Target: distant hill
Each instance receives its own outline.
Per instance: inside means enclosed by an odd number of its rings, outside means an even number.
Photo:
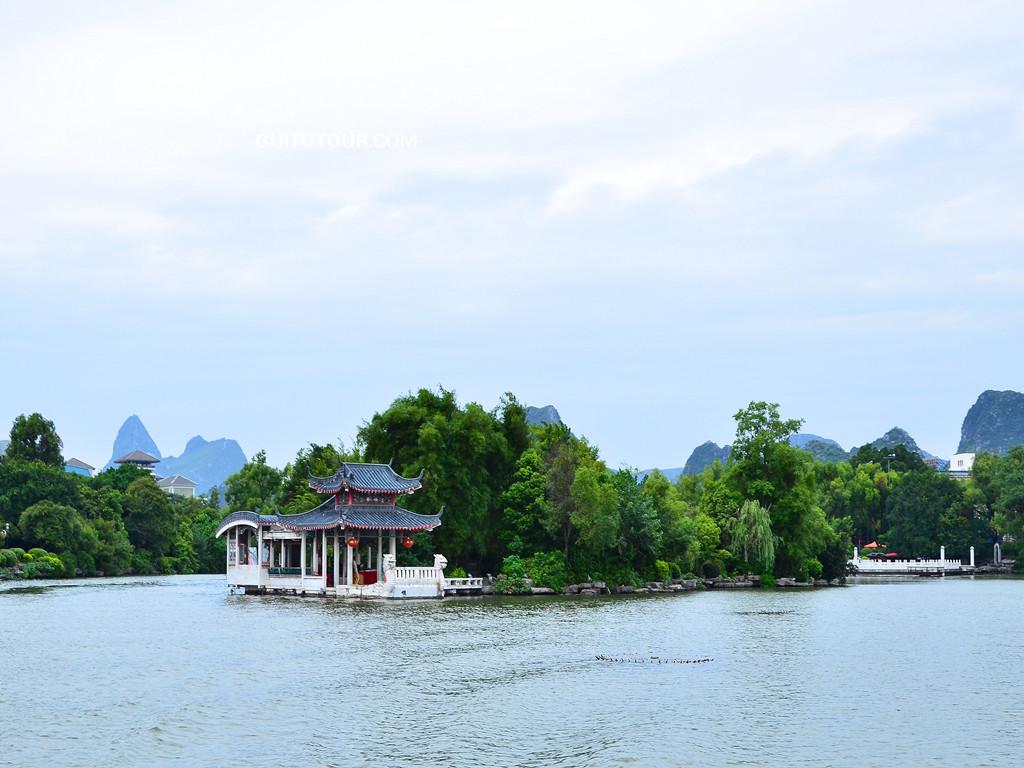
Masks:
[[[553,405],[548,405],[541,407],[525,406],[525,419],[527,423],[533,426],[542,426],[548,424],[554,424],[561,425],[563,423],[557,410]]]
[[[140,450],[162,459],[154,468],[155,475],[166,477],[175,474],[182,475],[197,483],[196,493],[204,494],[211,488],[223,484],[227,477],[242,468],[247,459],[239,444],[235,440],[224,438],[208,441],[198,435],[190,439],[181,455],[163,457],[158,447],[137,415],[131,415],[121,426],[114,441],[111,459],[103,469],[111,468],[115,459],[134,450]]]
[[[161,458],[161,454],[156,444],[137,415],[132,415],[126,419],[118,431],[114,441],[111,458],[104,466],[101,471],[114,467],[114,460],[134,450],[140,450],[157,458]]]
[[[675,468],[653,468],[639,471],[637,474],[637,478],[638,482],[642,480],[656,470],[665,476],[670,482],[675,483],[683,472],[683,467],[677,467]]]
[[[176,474],[183,475],[198,484],[197,493],[205,493],[224,482],[226,478],[243,467],[247,459],[239,444],[235,440],[222,438],[209,442],[200,436],[195,436],[189,440],[183,453],[178,457],[169,456],[163,459],[156,467],[155,472],[164,477]]]
[[[695,448],[686,462],[682,470],[682,474],[692,476],[700,474],[716,460],[725,463],[730,455],[730,445],[720,446],[711,441],[707,441]]]
[[[841,461],[845,461],[850,458],[850,454],[842,448],[840,444],[834,440],[809,433],[798,433],[790,437],[790,445],[808,451],[818,461],[835,463]]]
[[[945,469],[948,465],[948,460],[940,458],[919,447],[914,439],[903,429],[899,427],[894,427],[882,436],[871,442],[870,445],[875,448],[893,448],[899,445],[903,445],[909,450],[919,455],[925,459],[936,459],[938,469]]]
[[[1024,444],[1024,393],[1009,390],[1005,391],[987,390],[981,394],[968,411],[962,424],[961,437],[958,449],[958,453],[985,451],[1004,454],[1014,447]]]

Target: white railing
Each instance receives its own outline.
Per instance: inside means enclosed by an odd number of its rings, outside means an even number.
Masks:
[[[393,573],[396,582],[436,582],[440,579],[443,579],[443,569],[431,567],[396,567],[389,573]]]
[[[856,558],[849,561],[860,573],[877,573],[922,571],[920,572],[962,570],[962,561],[958,559],[910,559],[876,560]]]
[[[444,578],[444,588],[457,590],[462,589],[480,589],[483,585],[483,577],[458,577],[454,578]]]

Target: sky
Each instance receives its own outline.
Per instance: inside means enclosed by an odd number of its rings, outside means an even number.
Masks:
[[[964,413],[984,389],[1024,389],[1024,6],[1017,2],[902,2],[472,3],[48,2],[0,3],[0,425],[37,410],[55,422],[68,455],[102,466],[121,421],[138,413],[164,454],[179,454],[190,436],[236,438],[249,456],[261,448],[280,467],[308,442],[352,441],[360,424],[410,390],[443,386],[490,409],[507,390],[528,405],[554,404],[575,432],[597,443],[609,465],[679,467],[700,442],[732,440],[735,412],[752,400],[775,401],[807,431],[859,446],[898,424],[938,456],[955,452]]]

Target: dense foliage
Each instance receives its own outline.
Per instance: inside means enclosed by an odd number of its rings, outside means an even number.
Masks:
[[[626,584],[698,574],[760,573],[766,577],[831,578],[843,576],[853,546],[874,540],[904,556],[935,556],[944,544],[949,557],[967,557],[971,545],[985,553],[1000,533],[1024,538],[1024,446],[1002,456],[979,454],[972,479],[960,482],[928,468],[913,450],[865,446],[852,452],[850,461],[824,462],[789,443],[802,422],[781,417],[777,404],[754,401],[735,415],[737,431],[728,460],[673,483],[656,471],[639,481],[630,467],[608,468],[597,447],[562,424],[529,427],[523,408],[510,393],[490,412],[476,403],[460,404],[453,393],[442,389],[406,395],[362,425],[354,447],[310,444],[282,469],[273,468],[261,451],[225,483],[226,508],[290,514],[309,510],[323,499],[308,488],[308,474],[331,475],[342,460],[388,462],[402,475],[425,473],[424,489],[402,502],[420,514],[444,510],[442,527],[415,537],[415,546],[399,555],[404,562],[429,562],[434,552],[444,552],[455,571],[502,574],[496,588],[513,594],[535,585],[561,589],[566,583],[595,580]],[[50,422],[36,414],[16,420],[17,450],[0,461],[0,521],[9,525],[8,550],[0,551],[0,569],[16,568],[25,575],[218,571],[223,568],[223,544],[212,537],[222,513],[217,499],[183,499],[162,493],[147,473],[127,466],[88,478],[63,472],[59,439]]]
[[[107,471],[91,478],[63,471],[62,444],[53,424],[38,414],[17,417],[11,431],[12,443],[0,460],[0,528],[4,533],[4,550],[0,550],[0,572],[38,578],[79,575],[218,572],[224,565],[224,545],[212,536],[222,515],[216,499],[188,499],[164,493],[149,473],[129,465]]]
[[[362,425],[354,448],[309,445],[275,477],[260,454],[226,484],[230,509],[277,509],[290,514],[312,508],[320,499],[306,487],[308,473],[330,475],[342,459],[391,463],[398,472],[411,476],[425,470],[425,488],[402,503],[422,514],[444,509],[443,525],[431,534],[418,534],[414,549],[399,555],[408,562],[429,562],[432,552],[444,552],[453,566],[474,573],[500,573],[497,590],[515,594],[534,585],[558,589],[570,582],[600,580],[616,583],[638,583],[688,574],[712,575],[746,572],[813,579],[842,577],[853,546],[876,539],[901,554],[935,556],[943,543],[950,557],[967,556],[968,547],[990,545],[996,529],[1008,532],[1024,518],[1008,478],[1024,478],[1024,467],[986,475],[985,493],[973,482],[957,482],[928,468],[917,454],[901,445],[894,448],[861,447],[840,463],[824,462],[789,444],[801,421],[782,418],[776,404],[755,401],[736,414],[737,431],[727,463],[715,462],[701,474],[672,482],[656,471],[639,482],[632,468],[608,468],[594,445],[562,424],[527,426],[523,407],[508,393],[491,412],[474,403],[460,405],[453,392],[422,390],[400,398]],[[1010,467],[1011,458],[983,457],[982,466]]]

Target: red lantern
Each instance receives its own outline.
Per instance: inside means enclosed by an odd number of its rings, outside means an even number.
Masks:
[[[353,535],[347,539],[347,544],[350,548],[354,549],[359,546],[359,538]]]
[[[405,536],[402,541],[403,547],[407,549],[411,548],[414,544],[414,539],[410,536]]]

